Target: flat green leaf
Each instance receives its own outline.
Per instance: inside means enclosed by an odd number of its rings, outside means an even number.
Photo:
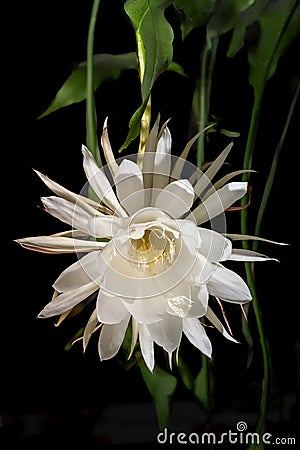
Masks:
[[[180,20],[181,24],[182,38],[185,39],[190,32],[195,28],[197,28],[207,24],[208,21],[215,8],[216,0],[201,0],[201,3],[194,0],[174,0],[173,4],[178,13]]]
[[[94,55],[94,88],[95,90],[104,82],[118,79],[124,70],[137,69],[137,62],[136,53],[132,52],[128,53],[115,55],[109,54],[100,54]],[[39,116],[40,119],[61,108],[72,104],[80,102],[86,98],[86,62],[81,62],[68,78],[57,93],[53,101],[44,113]]]
[[[180,356],[178,359],[178,364],[177,368],[183,383],[187,389],[191,390],[194,389],[195,383],[195,381],[191,372],[188,366],[183,360]]]
[[[267,81],[275,72],[279,59],[298,34],[300,29],[300,6],[299,1],[293,0],[279,0],[275,2],[271,2],[261,15],[259,19],[260,27],[260,34],[259,39],[256,45],[252,45],[248,52],[249,70],[249,82],[254,88],[255,97],[261,96]]]
[[[217,2],[216,7],[211,17],[207,26],[207,36],[208,42],[215,37],[224,34],[238,26],[241,14],[249,8],[256,1],[254,0],[221,0],[223,1]],[[258,1],[260,4],[260,0],[257,0]]]
[[[120,149],[120,151],[128,146],[130,142],[138,136],[140,129],[140,122],[150,96],[153,85],[159,75],[169,68],[172,61],[173,53],[173,49],[172,45],[174,34],[171,26],[166,19],[164,13],[165,9],[171,4],[171,0],[127,0],[124,6],[126,12],[131,20],[134,27],[139,48],[143,51],[143,62],[139,56],[140,69],[142,77],[141,90],[142,103],[132,116],[129,123],[129,132],[124,143]]]
[[[237,21],[234,27],[233,32],[227,53],[227,57],[233,57],[244,45],[247,29],[251,25],[255,22],[258,21],[265,8],[270,1],[271,0],[256,0],[245,10],[237,13]]]
[[[198,399],[205,409],[206,411],[210,411],[213,403],[213,393],[214,389],[213,380],[212,367],[210,362],[204,354],[202,357],[202,366],[195,380],[194,391],[194,396]]]
[[[184,72],[184,68],[180,65],[179,64],[172,61],[167,69],[167,71],[172,71],[179,74],[180,75],[187,77],[189,76]]]
[[[153,372],[149,370],[143,360],[141,358],[139,365],[143,378],[148,389],[155,403],[159,422],[159,425],[161,429],[167,428],[169,423],[170,407],[170,400],[176,388],[177,382],[177,378],[163,370],[158,366],[156,365]]]

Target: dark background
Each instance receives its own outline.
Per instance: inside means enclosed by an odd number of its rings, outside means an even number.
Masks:
[[[57,329],[53,321],[36,319],[37,314],[51,298],[53,282],[62,270],[75,260],[71,255],[46,255],[21,249],[13,240],[21,237],[55,233],[64,229],[61,223],[41,210],[39,197],[50,194],[31,169],[39,170],[71,190],[79,192],[85,182],[80,147],[85,141],[85,102],[62,109],[40,120],[36,119],[48,106],[73,68],[86,58],[86,40],[92,1],[19,3],[6,15],[13,25],[4,38],[3,93],[3,190],[2,232],[5,238],[4,269],[2,296],[1,332],[0,449],[40,448],[61,443],[86,449],[115,444],[154,444],[158,428],[154,406],[137,367],[125,371],[119,358],[100,363],[97,352],[97,337],[92,340],[84,356],[79,342],[66,352],[65,346],[83,324],[81,316],[65,322]],[[296,419],[299,414],[299,374],[297,370],[297,347],[299,356],[298,294],[299,204],[298,194],[299,106],[293,118],[281,155],[275,181],[261,231],[263,237],[290,244],[286,246],[260,245],[259,250],[281,261],[256,264],[257,287],[272,358],[272,406],[267,431],[286,436],[299,436],[299,426]],[[236,338],[241,340],[241,345],[234,345],[212,330],[208,331],[213,343],[215,379],[215,428],[222,430],[234,429],[237,420],[245,420],[253,428],[259,405],[262,371],[259,341],[252,309],[249,318],[254,340],[254,355],[252,363],[247,370],[247,347],[241,332],[239,308],[226,306]],[[252,166],[259,172],[251,178],[252,200],[249,210],[249,233],[253,231],[257,211],[276,145],[279,139],[299,76],[299,41],[297,39],[280,61],[276,75],[267,83]],[[160,110],[163,121],[171,117],[170,127],[173,139],[173,153],[178,154],[195,130],[191,109],[192,95],[199,68],[200,49],[203,38],[201,31],[194,32],[182,44],[178,27],[174,60],[184,66],[189,79],[170,72],[159,79],[153,90],[153,118]],[[233,60],[224,57],[228,40],[225,35],[221,42],[214,79],[211,112],[219,118],[224,127],[241,133],[228,159],[234,170],[241,168],[246,140],[252,101],[252,92],[247,83],[247,60],[242,50]],[[109,117],[109,133],[113,147],[117,149],[125,139],[129,118],[139,104],[139,85],[136,71],[131,71],[122,75],[118,81],[104,84],[97,92],[98,121],[100,129],[105,117]],[[95,39],[95,53],[121,53],[135,50],[134,31],[123,10],[122,2],[102,0]],[[171,410],[171,425],[175,431],[201,431],[204,421],[203,411],[179,379]],[[230,140],[219,136],[211,136],[207,146],[207,159],[215,157]],[[183,344],[184,356],[195,374],[200,367],[200,353]],[[229,231],[239,232],[238,212],[229,217]],[[136,142],[124,154],[136,152]],[[233,267],[243,275],[243,266]],[[176,20],[168,10],[171,20]]]

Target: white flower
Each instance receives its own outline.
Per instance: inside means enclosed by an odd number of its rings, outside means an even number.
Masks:
[[[209,295],[233,303],[243,304],[251,300],[249,289],[241,277],[222,265],[226,260],[253,261],[270,259],[253,251],[233,250],[231,240],[242,236],[225,237],[226,227],[224,211],[244,196],[247,190],[247,182],[228,182],[236,173],[224,177],[213,186],[211,182],[228,155],[232,145],[226,148],[204,173],[194,167],[183,158],[171,157],[171,135],[167,126],[163,126],[159,133],[157,120],[149,136],[141,167],[129,157],[116,162],[110,146],[105,122],[101,141],[107,165],[100,169],[87,147],[82,146],[84,170],[90,186],[98,198],[97,202],[84,195],[78,195],[66,189],[38,172],[39,177],[56,195],[41,199],[47,212],[71,226],[71,230],[49,236],[31,237],[17,240],[24,248],[51,253],[78,252],[78,260],[61,273],[53,285],[55,293],[52,299],[38,315],[42,318],[61,315],[60,322],[80,303],[97,292],[96,307],[85,328],[83,339],[85,348],[94,330],[102,323],[99,340],[99,352],[101,360],[112,358],[119,350],[130,322],[132,327],[132,352],[138,340],[142,355],[149,369],[154,369],[154,344],[159,345],[170,355],[178,349],[183,335],[204,354],[210,357],[212,352],[211,343],[199,318],[204,316],[229,339],[234,340],[208,305]],[[184,149],[182,156],[186,157],[192,141]],[[203,228],[202,224],[210,221],[211,228]],[[219,231],[211,229],[217,226]]]

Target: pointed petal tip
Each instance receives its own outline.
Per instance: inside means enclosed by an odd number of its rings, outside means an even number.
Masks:
[[[248,184],[247,182],[230,182],[232,183],[228,183],[228,188],[230,191],[245,190],[246,192]]]

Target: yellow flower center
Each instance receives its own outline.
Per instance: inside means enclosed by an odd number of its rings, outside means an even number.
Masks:
[[[173,236],[171,238],[169,233],[167,233],[161,229],[158,228],[154,229],[147,229],[142,237],[138,239],[130,239],[131,249],[129,253],[132,260],[141,271],[150,271],[151,275],[156,275],[169,267],[173,262],[175,258],[176,252],[175,240]]]

